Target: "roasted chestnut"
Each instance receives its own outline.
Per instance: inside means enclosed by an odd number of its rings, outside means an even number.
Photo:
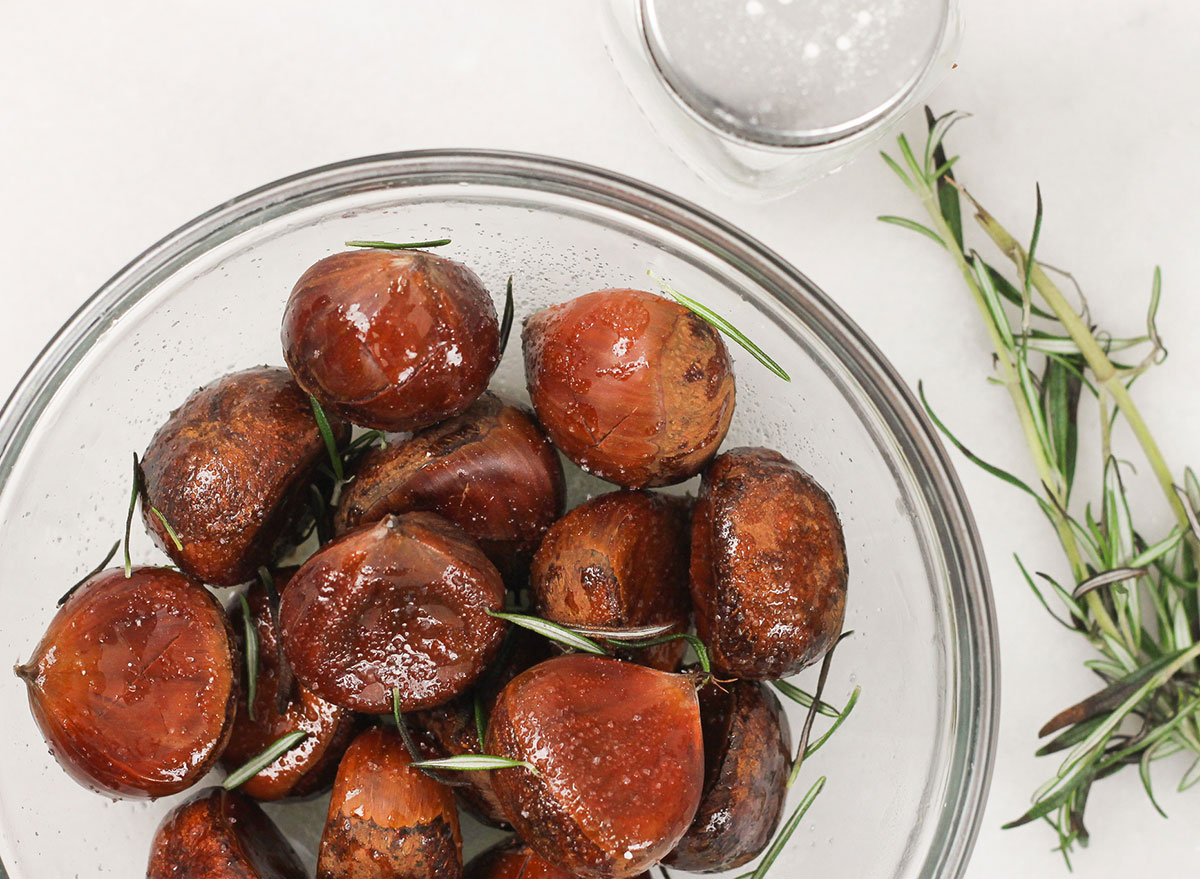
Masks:
[[[719,456],[705,474],[693,517],[691,564],[691,588],[697,633],[710,652],[714,667],[722,673],[745,679],[776,679],[792,675],[822,656],[834,644],[842,629],[847,582],[847,557],[842,529],[830,497],[808,474],[777,452],[761,448],[737,448]]]
[[[455,801],[449,789],[411,766],[410,756],[397,732],[372,727],[358,736],[348,748],[338,770],[318,855],[316,879],[459,879],[462,875],[461,835]]]
[[[735,388],[731,359],[718,331],[688,309],[662,297],[635,289],[600,290],[540,311],[527,318],[522,335],[528,389],[538,418],[555,446],[584,470],[622,486],[634,488],[672,484],[695,475],[712,459],[727,432],[734,407]]]
[[[749,862],[767,846],[777,828],[786,798],[791,746],[788,721],[776,696],[763,684],[750,681],[732,681],[719,686],[708,685],[698,691],[705,750],[705,782],[699,810],[685,836],[663,862],[683,871],[705,873],[729,870]]]
[[[689,624],[688,564],[690,511],[688,500],[645,491],[619,491],[599,496],[579,505],[552,526],[533,559],[530,581],[539,615],[562,624],[607,627],[633,627],[665,623],[673,624],[672,632],[685,632]],[[676,671],[687,645],[681,640],[632,651],[623,654],[641,663],[667,671]]]
[[[397,687],[401,712],[442,704],[471,685],[495,655],[506,625],[487,611],[503,609],[506,588],[497,570],[461,529],[433,513],[415,512],[384,519],[349,532],[321,548],[299,568],[281,599],[280,622],[285,653],[300,683],[325,700],[355,711],[378,714],[393,711],[393,689]]]
[[[297,682],[282,653],[267,590],[261,582],[254,583],[245,593],[257,646],[257,671],[253,712],[247,702],[250,687],[242,685],[232,733],[220,761],[230,772],[250,761],[287,733],[302,729],[308,736],[240,786],[238,791],[259,800],[275,800],[287,797],[302,797],[326,789],[333,781],[340,758],[360,725],[352,712],[323,700]],[[240,601],[235,601],[230,613],[234,634],[244,654],[244,617]],[[284,569],[274,574],[275,589],[285,592],[295,569]]]
[[[697,698],[693,679],[610,658],[588,655],[566,655],[545,661],[514,678],[501,693],[491,714],[486,740],[488,753],[529,762],[535,771],[520,767],[493,771],[493,788],[510,822],[521,837],[544,859],[584,879],[627,877],[640,873],[673,849],[690,825],[699,803],[704,774],[703,742]]]
[[[409,714],[407,722],[423,755],[428,759],[484,752],[477,730],[475,705],[477,699],[485,717],[489,715],[500,692],[515,676],[551,656],[549,641],[525,629],[511,627],[497,656],[472,689],[439,706]],[[493,791],[490,771],[462,772],[461,783],[454,788],[459,804],[485,823],[498,827],[509,827],[507,819]]]
[[[140,567],[127,578],[122,568],[99,572],[71,594],[55,616],[29,662],[15,670],[26,683],[32,713],[55,758],[76,781],[100,792],[125,797],[159,797],[183,791],[204,776],[218,759],[231,730],[237,695],[234,644],[225,612],[201,583],[171,569]]]
[[[575,879],[575,874],[549,863],[538,855],[526,844],[514,836],[497,844],[473,858],[464,869],[464,879]],[[648,871],[639,875],[636,879],[650,879],[651,875]]]
[[[307,874],[296,853],[280,831],[254,801],[236,792],[213,788],[204,791],[167,814],[155,834],[147,871],[147,879],[306,879]]]
[[[341,497],[334,523],[338,533],[387,515],[422,510],[436,512],[463,528],[508,579],[514,579],[527,569],[529,559],[549,526],[563,513],[565,502],[564,474],[558,455],[528,412],[486,392],[462,415],[418,433],[410,440],[367,452]]]
[[[283,317],[282,338],[285,359],[301,387],[316,397],[326,410],[354,423],[389,431],[415,430],[463,413],[485,388],[499,361],[499,328],[493,301],[477,275],[460,263],[420,250],[366,249],[330,255],[308,268],[293,288]]]
[[[215,586],[233,586],[250,580],[260,566],[268,564],[277,544],[295,523],[318,463],[328,457],[309,399],[283,368],[260,367],[229,375],[192,394],[154,435],[143,457],[144,491],[142,514],[145,525],[162,548],[183,571]],[[330,424],[339,443],[349,438],[349,426],[334,417]],[[159,515],[173,528],[183,548],[178,548]]]

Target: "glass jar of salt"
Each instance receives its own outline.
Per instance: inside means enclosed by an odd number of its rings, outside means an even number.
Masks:
[[[697,173],[726,192],[744,197],[773,198],[789,193],[803,183],[840,168],[859,151],[878,139],[905,113],[921,101],[952,65],[960,34],[958,0],[607,0],[607,49],[633,95],[667,143]]]

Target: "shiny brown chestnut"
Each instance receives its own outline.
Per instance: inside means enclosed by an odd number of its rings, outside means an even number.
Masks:
[[[499,328],[493,301],[478,277],[464,265],[425,251],[367,249],[331,254],[308,269],[293,287],[283,318],[282,339],[285,359],[300,386],[317,398],[327,410],[354,423],[389,431],[416,430],[462,413],[482,393],[499,361]]]
[[[217,760],[229,736],[236,707],[237,686],[233,640],[225,612],[203,585],[182,573],[162,568],[138,567],[127,578],[122,568],[99,572],[73,592],[54,617],[30,661],[15,670],[26,683],[33,716],[58,762],[76,781],[99,792],[126,797],[161,797],[184,790],[203,777]]]
[[[545,661],[515,678],[502,692],[492,712],[486,739],[488,753],[529,762],[535,771],[520,767],[493,771],[493,787],[514,829],[541,857],[585,879],[620,879],[640,873],[673,849],[688,828],[699,804],[704,772],[702,732],[694,679],[610,658],[588,655],[566,655]]]
[[[318,856],[316,879],[459,879],[462,875],[461,835],[455,801],[449,789],[411,766],[411,758],[397,732],[372,727],[358,736],[348,748],[337,773]]]
[[[833,645],[842,630],[847,582],[847,558],[841,525],[829,495],[806,473],[776,451],[762,448],[737,448],[719,455],[705,474],[693,516],[691,568],[691,587],[697,634],[709,649],[715,670],[742,679],[771,680],[793,675],[820,657]]]
[[[536,414],[553,443],[582,469],[625,487],[637,488],[678,483],[698,473],[714,456],[729,427],[734,407],[735,387],[731,361],[723,340],[714,328],[686,308],[660,296],[636,289],[600,290],[539,311],[527,319],[522,334],[527,384]]]
[[[464,879],[575,879],[576,875],[544,860],[526,844],[515,836],[501,842],[479,854],[464,869]],[[647,871],[638,875],[635,879],[651,879],[651,873]]]
[[[282,654],[267,589],[258,581],[245,592],[258,651],[254,709],[252,713],[247,702],[249,687],[242,684],[231,736],[220,761],[231,772],[250,761],[286,734],[300,729],[307,737],[238,787],[241,793],[262,801],[305,796],[327,789],[332,783],[341,757],[360,726],[353,713],[323,700],[297,682]],[[244,614],[240,600],[231,604],[231,625],[240,650],[244,653]],[[275,572],[273,585],[281,593],[285,592],[296,569],[292,568]],[[245,674],[245,662],[240,669]]]
[[[281,832],[254,801],[234,791],[213,788],[204,791],[167,814],[155,834],[147,871],[147,879],[306,879],[307,873],[297,855]]]
[[[506,625],[487,612],[503,610],[505,586],[497,570],[461,529],[436,514],[415,511],[351,531],[321,548],[300,567],[281,599],[280,620],[285,653],[299,682],[324,700],[355,711],[379,714],[393,710],[393,688],[398,688],[401,712],[430,707],[449,700],[472,684],[497,653]]]
[[[183,571],[215,586],[233,586],[250,580],[261,565],[269,564],[277,544],[295,524],[318,464],[328,456],[308,397],[282,368],[259,367],[228,375],[193,393],[154,435],[141,461],[144,478],[142,520],[159,545]],[[339,443],[349,439],[350,426],[333,417],[331,426]],[[154,510],[158,510],[174,530],[183,547],[179,549]]]
[[[535,555],[529,577],[539,615],[564,625],[612,627],[635,627],[653,624],[672,624],[671,632],[685,632],[689,625],[688,561],[690,526],[689,500],[645,491],[618,491],[593,498],[572,510],[552,526]],[[681,640],[648,648],[623,651],[622,656],[665,671],[676,671],[687,645]]]
[[[786,797],[791,745],[788,721],[777,697],[764,685],[754,681],[736,681],[717,686],[705,686],[698,692],[705,749],[705,781],[700,807],[687,833],[663,862],[686,872],[707,873],[733,869],[749,862],[766,848],[778,827]]]
[[[543,637],[524,629],[511,626],[497,656],[472,689],[439,706],[409,714],[406,719],[415,741],[426,759],[483,753],[477,730],[475,703],[478,698],[485,718],[489,716],[501,690],[517,675],[551,656],[549,642]],[[493,791],[490,771],[461,772],[460,784],[453,788],[460,805],[484,823],[503,828],[509,827],[507,819]]]
[[[487,391],[460,416],[420,432],[407,441],[370,451],[364,456],[341,496],[334,522],[337,534],[391,514],[422,510],[438,513],[463,528],[509,580],[521,575],[547,529],[564,512],[565,486],[561,461],[529,412]]]

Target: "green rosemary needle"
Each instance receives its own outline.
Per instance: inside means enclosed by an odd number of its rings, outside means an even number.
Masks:
[[[232,790],[249,780],[271,764],[281,756],[296,746],[306,738],[308,733],[300,729],[286,734],[278,739],[262,752],[229,775],[221,785],[226,790]]]
[[[483,749],[486,736],[487,726],[487,719],[482,700],[478,692],[474,692],[473,697],[474,718],[478,742],[481,750]]]
[[[400,250],[429,248],[447,245],[451,243],[451,239],[446,238],[423,241],[400,243],[369,240],[353,240],[345,242],[346,246],[362,248],[387,249],[396,249]]]
[[[344,480],[344,470],[342,457],[337,446],[337,442],[323,407],[315,396],[310,395],[310,403],[319,431],[328,453],[334,476],[339,482]]]
[[[455,756],[412,762],[412,766],[419,769],[431,769],[461,771],[484,771],[511,768],[525,768],[538,775],[536,768],[531,763],[493,755],[479,754],[464,754]]]
[[[499,351],[502,356],[506,349],[508,342],[513,322],[515,309],[513,294],[513,276],[510,275],[507,282],[505,303],[499,330]]]
[[[86,574],[61,596],[56,605],[61,607],[78,589],[94,576],[104,570],[105,568],[115,555],[121,544],[121,540],[117,540],[110,548],[100,563]]]
[[[239,595],[243,617],[245,648],[245,657],[247,672],[247,704],[248,716],[251,722],[255,722],[255,706],[257,690],[258,662],[258,641],[248,600],[244,592]]]
[[[608,655],[606,650],[593,640],[577,633],[566,627],[540,617],[517,613],[495,611],[486,609],[489,615],[529,630],[576,650],[597,655]]]

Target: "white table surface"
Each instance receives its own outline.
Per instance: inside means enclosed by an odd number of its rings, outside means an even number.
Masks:
[[[977,316],[948,260],[925,241],[872,219],[882,213],[916,214],[916,205],[873,155],[783,201],[756,207],[718,196],[683,167],[651,131],[608,61],[590,2],[244,3],[226,2],[10,3],[0,7],[0,396],[5,396],[52,333],[95,288],[147,245],[203,210],[250,187],[311,166],[375,152],[439,146],[495,147],[549,153],[613,168],[680,193],[743,227],[796,263],[864,327],[912,385],[921,378],[941,409],[989,459],[1024,464],[1023,449],[1004,394],[984,384],[991,363]],[[1101,322],[1117,331],[1139,331],[1153,264],[1162,264],[1166,284],[1160,319],[1172,357],[1136,390],[1171,462],[1200,464],[1200,415],[1194,397],[1200,362],[1200,173],[1200,5],[1181,0],[977,0],[966,3],[967,32],[957,66],[931,99],[935,108],[974,112],[952,135],[961,178],[1005,222],[1022,231],[1031,223],[1034,180],[1041,182],[1047,208],[1040,255],[1075,272]],[[1040,569],[1060,564],[1050,530],[1018,493],[965,465],[959,467],[991,560],[1003,655],[1003,712],[990,802],[969,877],[1064,876],[1047,828],[1000,831],[999,824],[1026,809],[1028,795],[1057,765],[1032,757],[1037,726],[1096,685],[1081,665],[1089,650],[1049,620],[1020,580],[1010,556],[1015,548]],[[1088,805],[1093,846],[1075,857],[1079,876],[1193,876],[1200,863],[1200,788],[1177,796],[1173,784],[1187,764],[1170,760],[1157,764],[1158,790],[1169,821],[1153,813],[1132,770],[1097,786]],[[1154,492],[1139,492],[1153,516],[1164,517]],[[915,115],[904,127],[919,136]]]

